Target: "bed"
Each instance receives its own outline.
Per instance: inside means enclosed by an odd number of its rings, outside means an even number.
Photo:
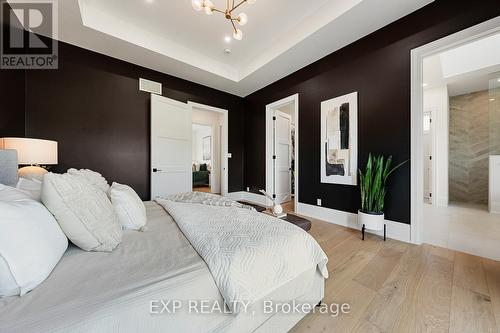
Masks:
[[[263,305],[264,301],[283,302],[294,300],[298,303],[317,304],[322,300],[324,293],[324,278],[315,264],[304,268],[303,273],[281,286],[251,305],[251,311],[236,314],[223,311],[211,314],[197,313],[196,308],[190,313],[187,303],[191,300],[208,301],[212,304],[223,304],[223,300],[207,265],[190,244],[176,223],[163,207],[154,202],[146,202],[148,220],[146,232],[128,231],[124,233],[122,244],[111,253],[95,252],[85,252],[73,246],[69,248],[48,279],[34,290],[22,297],[7,297],[0,300],[0,332],[240,332],[285,332],[295,325],[306,313],[286,313],[273,311],[265,314]],[[175,313],[164,311],[163,305],[170,300],[177,300],[183,304]]]

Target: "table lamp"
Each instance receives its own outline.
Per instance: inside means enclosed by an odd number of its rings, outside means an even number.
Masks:
[[[0,140],[0,148],[7,149],[13,149],[17,150],[19,165],[30,165],[20,168],[18,171],[21,178],[42,180],[44,174],[49,171],[39,166],[42,165],[54,165],[58,163],[58,143],[54,141],[38,139],[24,138],[4,138]]]

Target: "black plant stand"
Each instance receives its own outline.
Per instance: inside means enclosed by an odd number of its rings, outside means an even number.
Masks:
[[[364,240],[365,236],[365,228],[366,230],[364,223],[362,226],[362,240]],[[384,222],[384,233],[383,238],[385,242],[386,240],[386,225]]]

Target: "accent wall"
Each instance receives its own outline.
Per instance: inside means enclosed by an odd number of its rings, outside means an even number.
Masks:
[[[500,2],[496,0],[470,1],[437,0],[435,2],[397,21],[254,93],[245,99],[245,129],[245,187],[249,187],[254,191],[265,187],[265,106],[293,94],[299,93],[299,202],[314,205],[320,198],[324,207],[355,213],[359,207],[359,186],[324,184],[320,182],[320,102],[357,91],[359,96],[358,103],[358,167],[365,164],[369,153],[392,155],[395,162],[406,161],[410,156],[410,51],[415,48],[500,15]],[[408,163],[393,175],[389,182],[389,191],[386,204],[386,219],[410,224],[410,167]]]
[[[2,109],[0,136],[20,136],[56,140],[59,144],[59,164],[51,170],[64,173],[68,168],[89,168],[100,172],[111,182],[115,181],[132,186],[144,200],[149,199],[150,187],[150,94],[139,90],[139,77],[163,83],[163,96],[183,102],[191,101],[229,110],[229,150],[232,154],[229,164],[229,191],[241,191],[243,183],[243,156],[244,130],[243,99],[239,97],[125,62],[64,43],[59,43],[59,70],[0,70]]]

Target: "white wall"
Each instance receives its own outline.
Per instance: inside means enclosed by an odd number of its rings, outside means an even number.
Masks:
[[[290,115],[292,124],[294,124],[295,120],[295,103],[293,102],[290,103],[278,109],[277,110],[285,113]]]
[[[206,163],[211,164],[211,160],[203,160],[203,138],[207,136],[212,136],[212,127],[204,125],[193,124],[193,146],[192,148],[193,162],[197,162],[199,164]]]
[[[193,108],[192,117],[192,122],[196,124],[210,125],[212,126],[218,124],[222,124],[222,116],[220,113],[216,112],[208,111],[196,108]]]
[[[500,34],[496,34],[491,36],[472,42],[444,52],[440,54],[444,77],[452,77],[479,70],[492,66],[500,65],[500,59],[498,55],[500,54]]]
[[[210,182],[211,186],[211,193],[221,193],[221,155],[221,127],[223,123],[223,116],[221,113],[204,110],[203,109],[193,108],[192,117],[193,124],[206,125],[211,129],[210,134],[212,137],[212,159],[211,163],[212,169]],[[198,159],[202,160],[203,156],[202,152],[201,137],[200,139],[193,137],[193,142],[195,140],[200,141],[200,149],[194,157],[198,160]]]
[[[448,174],[449,152],[449,98],[447,85],[424,90],[423,105],[424,103],[424,112],[432,112],[433,130],[433,145],[432,149],[433,153],[433,188],[432,195],[434,204],[440,206],[447,206],[449,199],[449,178]]]

